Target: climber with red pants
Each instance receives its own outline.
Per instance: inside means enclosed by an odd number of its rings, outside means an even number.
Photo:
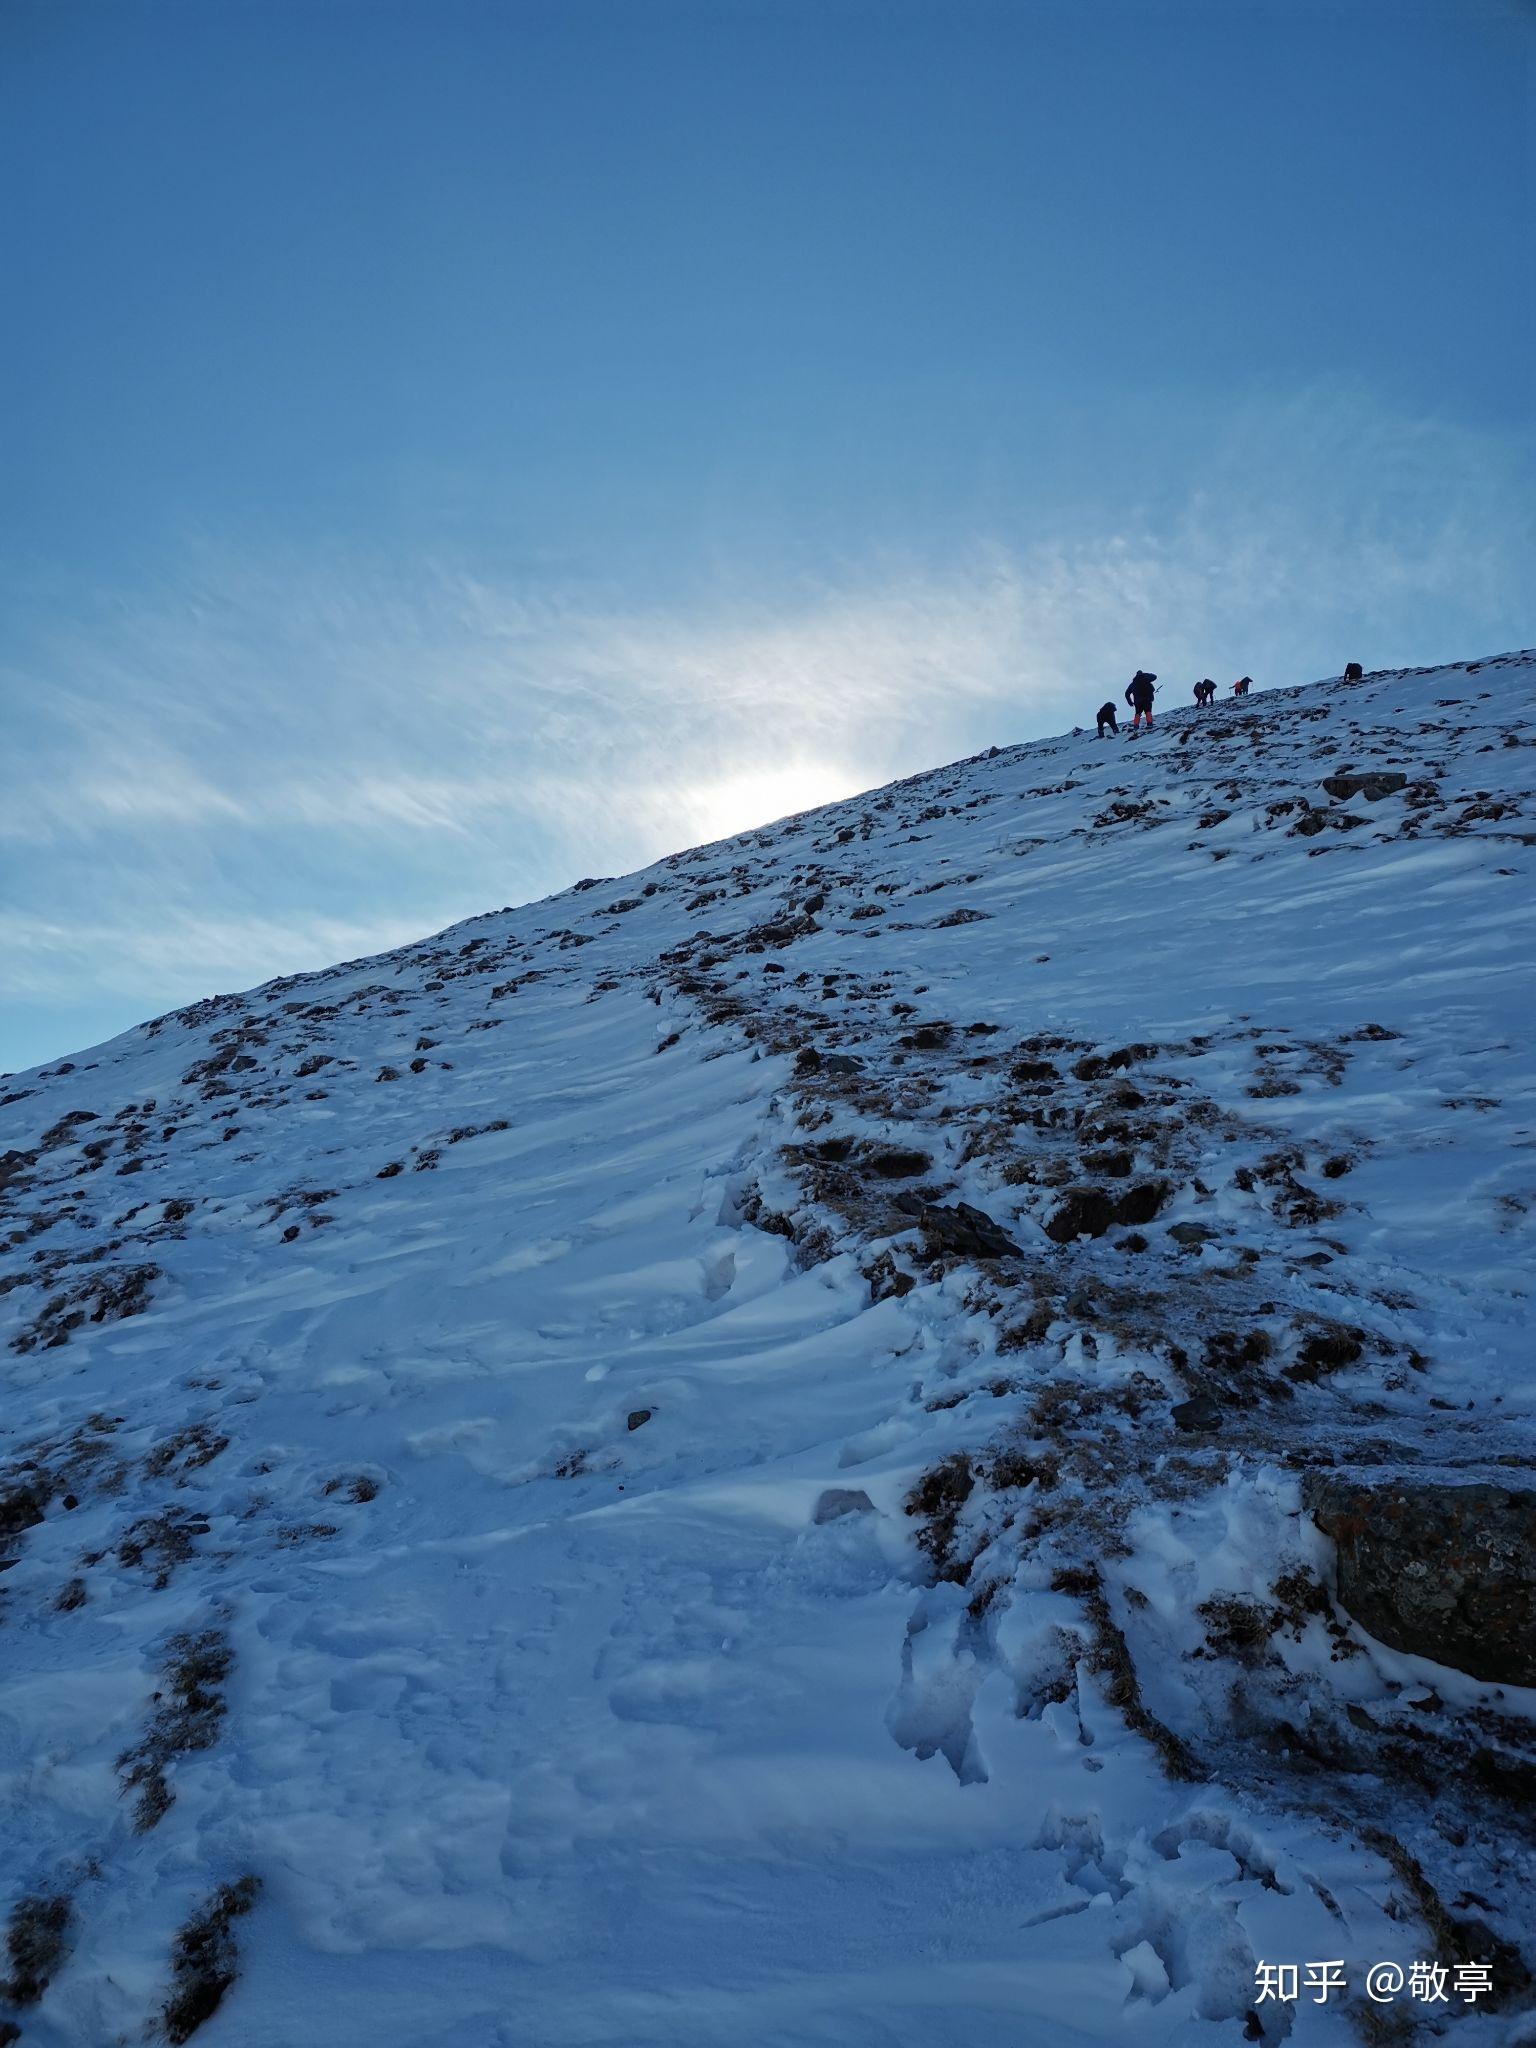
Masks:
[[[1139,730],[1144,716],[1148,730],[1152,728],[1152,709],[1156,678],[1154,674],[1138,670],[1125,692],[1125,701],[1133,710],[1132,732]]]

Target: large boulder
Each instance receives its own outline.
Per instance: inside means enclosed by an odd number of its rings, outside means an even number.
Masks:
[[[1409,779],[1402,771],[1340,771],[1323,779],[1322,786],[1333,798],[1340,800],[1359,795],[1373,803],[1403,788]]]
[[[919,1208],[919,1223],[928,1251],[936,1255],[950,1254],[965,1258],[992,1259],[1019,1254],[1020,1248],[990,1216],[969,1204],[958,1202],[952,1207],[922,1204]],[[906,1207],[898,1197],[898,1206]]]
[[[1390,1647],[1446,1664],[1484,1682],[1536,1686],[1536,1491],[1489,1484],[1443,1485],[1408,1476],[1366,1482],[1317,1474],[1308,1483],[1307,1499],[1317,1525],[1336,1544],[1338,1602],[1366,1631]]]

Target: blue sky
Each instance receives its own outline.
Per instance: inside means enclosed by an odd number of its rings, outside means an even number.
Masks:
[[[0,13],[0,239],[10,314],[0,326],[0,863],[0,1067],[50,1058],[192,997],[363,951],[977,748],[1079,723],[1139,664],[1183,696],[1199,674],[1274,682],[1497,650],[1536,639],[1536,10],[1525,0],[813,0],[558,0],[368,0],[8,0]]]

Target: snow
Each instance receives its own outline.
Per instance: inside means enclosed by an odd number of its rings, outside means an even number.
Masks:
[[[220,1884],[254,1873],[261,1897],[237,1928],[239,1974],[198,2041],[290,2048],[687,2048],[687,2044],[1330,2043],[1360,2038],[1343,2002],[1255,2005],[1255,1963],[1344,1957],[1355,1993],[1371,1962],[1432,1957],[1434,1937],[1380,1838],[1399,1841],[1452,1912],[1523,1939],[1534,1870],[1515,1815],[1447,1760],[1527,1740],[1536,1700],[1375,1644],[1323,1595],[1245,1653],[1209,1603],[1284,1604],[1276,1582],[1331,1583],[1302,1489],[1311,1467],[1509,1479],[1532,1462],[1530,985],[1536,656],[1512,656],[1175,712],[1134,742],[1075,734],[981,757],[367,960],[198,1006],[0,1087],[0,1150],[31,1154],[4,1190],[2,1500],[40,1488],[41,1516],[0,1543],[0,1759],[9,1893],[71,1899],[67,1950],[41,2000],[13,2013],[30,2048],[141,2040],[166,2001],[174,1933]],[[210,1739],[168,1758],[169,1809],[141,1830],[119,1765],[167,1698],[176,1637],[213,1631],[233,1655]],[[1061,1245],[1042,1226],[1085,1174],[1112,1192],[1163,1183],[1152,1219]],[[1220,1332],[1263,1333],[1268,1363],[1233,1367],[1220,1428],[1191,1436],[1169,1420]],[[903,1190],[1000,1224],[1019,1258],[933,1257]],[[1350,1328],[1358,1353],[1315,1377],[1285,1377],[1309,1331]],[[1366,765],[1406,771],[1407,792],[1331,802],[1320,778]],[[1454,2021],[1488,2045],[1536,2039],[1519,1999]],[[945,1536],[927,1482],[950,1459],[971,1474]],[[126,1315],[90,1286],[153,1267]],[[1128,1713],[1105,1644],[1130,1657],[1144,1715]],[[868,1278],[883,1253],[916,1284],[899,1296]],[[875,1160],[895,1146],[931,1163],[885,1180]],[[1130,1045],[1134,1058],[1084,1081],[1074,1063]],[[1418,1740],[1438,1798],[1400,1757]],[[1084,1164],[1125,1145],[1129,1173]]]

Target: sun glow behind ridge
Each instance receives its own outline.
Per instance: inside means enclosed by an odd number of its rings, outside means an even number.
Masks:
[[[679,808],[683,822],[705,842],[728,837],[800,812],[850,796],[863,786],[853,774],[824,762],[810,761],[774,769],[766,769],[722,778],[718,781],[696,785],[681,792]]]

